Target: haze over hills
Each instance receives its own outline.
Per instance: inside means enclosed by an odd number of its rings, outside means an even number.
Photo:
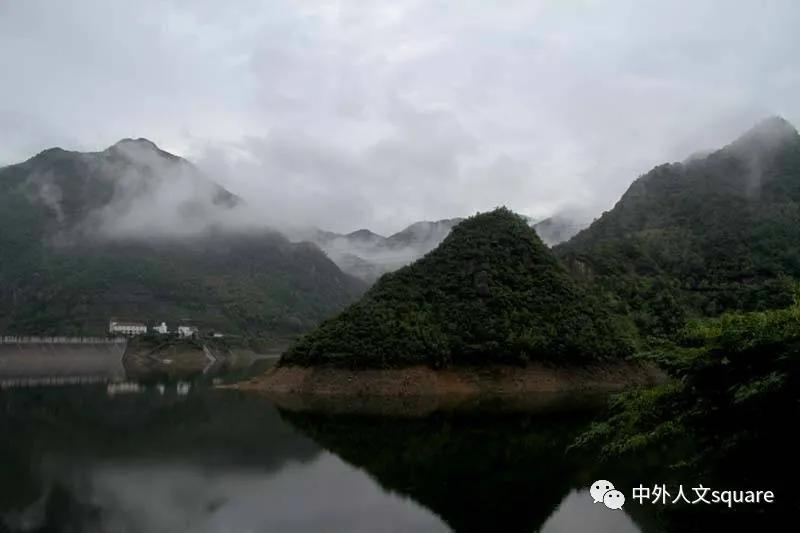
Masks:
[[[182,318],[228,332],[255,336],[305,330],[351,302],[363,289],[363,284],[340,271],[318,248],[310,244],[294,244],[276,232],[250,223],[243,201],[199,172],[190,162],[158,149],[151,141],[126,139],[98,153],[70,152],[56,148],[45,151],[23,163],[0,169],[0,284],[0,331],[14,333],[103,334],[110,316],[173,322]]]
[[[415,223],[389,237],[385,237],[366,229],[362,229],[346,234],[341,234],[319,230],[300,232],[295,235],[296,239],[307,240],[316,244],[344,271],[368,282],[373,282],[384,273],[396,270],[423,256],[441,243],[453,227],[460,222],[463,218],[454,218],[435,221],[423,221]]]
[[[705,156],[699,155],[682,162],[660,165],[635,181],[613,208],[569,241],[555,247],[554,251],[578,275],[605,289],[621,314],[631,314],[642,331],[653,334],[666,334],[675,330],[686,316],[715,315],[727,310],[748,310],[781,307],[790,304],[793,298],[792,279],[800,279],[800,137],[794,127],[782,118],[774,117],[763,121],[730,144]]]
[[[347,234],[319,231],[289,233],[291,238],[316,244],[293,243],[264,225],[242,199],[215,183],[186,160],[163,151],[146,139],[125,139],[101,152],[83,153],[51,148],[22,163],[0,169],[0,245],[4,253],[0,261],[0,330],[20,332],[98,332],[109,314],[193,318],[235,331],[303,330],[351,303],[365,286],[340,270],[370,282],[432,252],[462,219],[418,222],[388,237],[363,229]],[[716,314],[729,309],[755,309],[785,305],[792,297],[788,279],[800,276],[800,137],[790,123],[776,117],[766,120],[723,149],[657,167],[634,182],[615,207],[554,251],[574,274],[604,288],[618,315],[631,315],[642,331],[661,335],[675,330],[686,315]],[[531,223],[545,244],[561,242],[582,227],[585,214],[569,212]]]
[[[307,240],[316,244],[345,272],[371,283],[385,273],[391,272],[420,258],[432,250],[444,240],[455,225],[465,219],[459,217],[434,221],[419,221],[388,237],[383,236],[366,229],[362,229],[346,234],[341,234],[319,230],[294,234],[296,239]],[[587,214],[567,211],[539,221],[525,217],[526,221],[531,225],[546,245],[551,246],[566,240],[588,225]]]
[[[122,139],[104,151],[91,153],[72,152],[56,148],[46,150],[22,163],[2,168],[3,187],[10,193],[19,194],[45,218],[47,234],[71,240],[199,233],[220,222],[237,207],[242,206],[242,200],[206,177],[190,162],[161,150],[148,139]]]
[[[0,168],[0,221],[7,230],[0,235],[3,258],[0,262],[0,331],[15,333],[103,333],[110,315],[145,320],[190,319],[214,328],[253,335],[269,332],[303,331],[342,308],[364,290],[362,284],[342,273],[339,269],[371,283],[384,273],[395,270],[431,252],[461,219],[418,222],[386,238],[364,229],[346,235],[323,231],[303,232],[298,240],[310,240],[325,251],[325,255],[308,243],[292,243],[259,220],[259,213],[239,197],[214,182],[190,162],[160,149],[148,139],[124,139],[102,151],[85,153],[54,148],[43,151],[25,162]]]
[[[352,366],[382,367],[427,363],[437,366],[452,363],[502,363],[546,360],[564,363],[577,360],[587,361],[625,356],[632,349],[621,325],[611,318],[601,303],[582,287],[576,284],[523,218],[504,208],[470,217],[455,227],[441,245],[415,263],[380,278],[361,300],[301,339],[283,356],[283,363],[306,365],[330,363]]]
[[[533,222],[532,226],[544,243],[551,247],[563,242],[567,241],[575,235],[590,225],[591,221],[591,217],[585,212],[580,212],[566,211],[557,213],[540,221]]]
[[[763,121],[729,145],[708,155],[691,158],[683,163],[660,165],[634,182],[613,209],[565,243],[555,246],[556,261],[534,232],[525,232],[530,221],[502,210],[473,217],[455,226],[441,245],[415,263],[383,278],[357,303],[304,337],[285,354],[285,362],[303,364],[347,361],[354,365],[378,366],[426,361],[436,364],[462,358],[535,358],[592,352],[596,355],[626,352],[621,341],[629,317],[643,336],[674,334],[688,316],[716,315],[727,310],[778,308],[790,304],[794,296],[794,280],[800,278],[800,135],[787,121],[776,117]],[[583,286],[592,285],[606,293],[601,305]],[[621,321],[607,318],[605,303]],[[573,277],[561,275],[562,264],[567,265]]]

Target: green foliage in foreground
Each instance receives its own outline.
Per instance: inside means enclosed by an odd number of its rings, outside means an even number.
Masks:
[[[674,450],[682,441],[693,441],[700,453],[678,458],[710,469],[719,464],[735,469],[736,460],[763,456],[765,461],[791,456],[794,441],[788,437],[800,414],[800,302],[787,309],[743,314],[727,314],[715,319],[692,322],[681,330],[677,346],[650,354],[674,379],[669,383],[649,389],[625,393],[614,398],[609,419],[593,425],[576,444],[598,448],[607,457],[658,448]]]
[[[627,356],[632,349],[623,330],[594,296],[575,282],[522,218],[504,208],[478,215],[458,224],[439,247],[414,264],[382,277],[363,299],[303,338],[284,355],[283,363],[304,364],[332,363],[353,366],[386,366],[424,363],[436,366],[453,363],[520,362],[540,360],[559,362]]]

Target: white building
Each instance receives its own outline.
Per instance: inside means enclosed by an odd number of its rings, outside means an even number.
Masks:
[[[198,333],[198,329],[193,326],[178,326],[178,332],[181,337],[192,337]]]
[[[153,330],[154,331],[160,334],[167,334],[169,331],[167,326],[165,322],[162,322],[161,324],[152,328]]]
[[[120,321],[112,319],[109,324],[109,334],[119,334],[131,336],[145,334],[147,333],[147,327],[145,324],[138,322],[124,321]]]

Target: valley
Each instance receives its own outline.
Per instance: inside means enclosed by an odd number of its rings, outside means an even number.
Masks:
[[[661,2],[532,0],[507,2],[315,0],[202,1],[0,0],[0,460],[0,533],[764,533],[796,531],[800,510],[800,455],[790,434],[800,414],[800,2],[702,0]]]
[[[658,166],[635,181],[616,205],[587,226],[558,214],[537,222],[502,207],[466,218],[417,223],[387,238],[365,229],[343,235],[314,229],[299,233],[230,222],[246,202],[201,175],[192,165],[144,140],[124,140],[102,152],[91,154],[48,150],[21,164],[0,169],[1,206],[6,228],[0,237],[5,254],[0,265],[0,326],[9,335],[101,336],[92,344],[0,344],[0,400],[24,397],[31,385],[56,398],[67,388],[106,387],[107,403],[125,395],[158,395],[158,409],[173,409],[166,384],[176,383],[178,399],[213,388],[215,403],[239,394],[278,409],[281,417],[328,450],[378,473],[388,483],[395,483],[370,453],[363,456],[318,416],[338,421],[377,417],[379,425],[396,418],[436,424],[437,416],[514,420],[555,409],[569,414],[593,409],[595,420],[575,428],[558,450],[599,450],[604,464],[617,464],[665,446],[677,447],[648,471],[674,478],[702,460],[704,477],[725,481],[732,464],[743,460],[747,479],[786,494],[785,479],[751,469],[748,457],[763,455],[762,436],[781,434],[783,421],[796,417],[798,302],[800,242],[800,136],[788,122],[771,117],[720,150],[679,163]],[[149,197],[163,195],[169,180],[193,182],[190,196],[171,213],[184,233],[143,230],[137,215]],[[202,339],[150,334],[117,341],[104,336],[114,315],[197,325]],[[425,487],[407,493],[461,530],[472,520],[431,497]],[[793,462],[790,449],[772,448],[773,472]],[[648,529],[652,517],[634,512],[624,527]],[[685,524],[686,517],[680,511],[657,518],[658,524]],[[560,520],[558,513],[545,508],[535,521]],[[453,475],[471,475],[453,463]],[[734,435],[736,446],[721,445]],[[567,503],[574,496],[552,495]]]

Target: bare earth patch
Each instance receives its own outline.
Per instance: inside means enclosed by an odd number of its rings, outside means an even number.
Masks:
[[[655,384],[665,379],[663,373],[654,366],[633,362],[612,362],[587,366],[560,367],[537,364],[522,366],[462,367],[437,370],[424,366],[390,369],[351,370],[329,367],[278,366],[257,377],[225,387],[268,394],[280,407],[295,410],[317,410],[406,414],[412,412],[427,412],[444,408],[456,408],[501,401],[511,409],[528,409],[563,400],[565,396],[583,397],[623,390],[630,387]]]

